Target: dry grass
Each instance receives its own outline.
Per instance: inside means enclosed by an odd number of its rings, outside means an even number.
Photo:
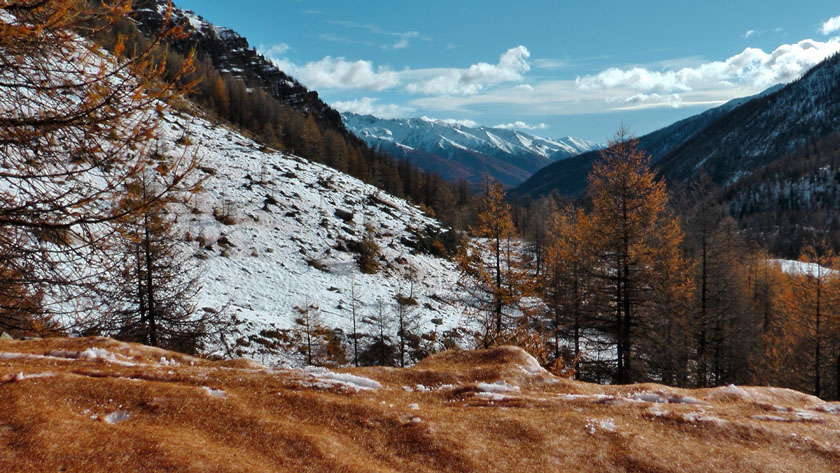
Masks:
[[[368,368],[341,371],[381,382],[380,389],[358,390],[297,370],[271,370],[246,360],[213,362],[102,338],[0,341],[0,471],[112,472],[117,471],[236,472],[247,471],[300,472],[612,472],[840,472],[840,407],[793,391],[765,388],[726,388],[692,391],[649,385],[610,387],[560,380],[538,370],[521,349],[505,348],[484,352],[451,352],[437,355],[410,369]],[[104,420],[114,413],[127,413],[129,417],[113,424]],[[83,354],[90,347],[108,350]]]

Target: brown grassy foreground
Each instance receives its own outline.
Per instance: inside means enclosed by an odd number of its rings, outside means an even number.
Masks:
[[[840,405],[788,390],[768,388],[724,388],[690,391],[656,385],[600,386],[557,379],[543,372],[518,348],[502,348],[485,352],[446,352],[408,369],[370,368],[332,371],[271,370],[246,360],[213,362],[102,338],[0,341],[0,472],[118,472],[143,471],[214,472],[614,472],[840,472]],[[364,377],[342,379],[338,372]]]

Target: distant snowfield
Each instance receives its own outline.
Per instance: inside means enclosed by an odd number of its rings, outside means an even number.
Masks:
[[[416,254],[400,240],[413,238],[411,232],[429,226],[439,228],[440,224],[410,204],[331,168],[265,149],[240,134],[192,116],[169,112],[161,125],[158,149],[165,154],[198,153],[200,164],[199,175],[204,174],[203,191],[175,209],[178,214],[177,228],[185,240],[182,247],[200,259],[198,310],[221,310],[241,322],[230,342],[267,330],[295,329],[296,308],[311,304],[318,307],[323,325],[351,333],[351,286],[355,285],[358,332],[373,333],[373,327],[361,319],[377,314],[381,300],[386,313],[395,313],[396,294],[411,295],[419,303],[411,309],[419,320],[417,333],[441,332],[464,325],[465,319],[453,291],[460,275],[451,261],[425,254]],[[381,272],[370,275],[360,273],[353,254],[338,248],[363,237],[366,225],[372,226],[383,257]],[[300,364],[291,354],[278,353],[258,343],[238,347],[244,354],[265,363]],[[443,319],[441,326],[434,326],[431,319]]]
[[[783,273],[793,275],[805,275],[815,277],[819,274],[823,276],[835,275],[837,271],[826,268],[814,263],[808,263],[794,260],[776,259],[771,259],[770,262],[778,265]]]

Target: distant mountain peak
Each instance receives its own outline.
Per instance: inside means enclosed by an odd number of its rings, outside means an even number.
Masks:
[[[419,167],[436,172],[451,180],[462,178],[474,183],[481,183],[486,172],[506,185],[516,185],[541,168],[555,161],[599,148],[598,143],[579,138],[567,137],[554,139],[541,137],[515,129],[481,126],[468,120],[444,120],[427,117],[394,119],[383,119],[368,115],[344,113],[342,117],[346,128],[372,147],[382,149],[415,162]]]

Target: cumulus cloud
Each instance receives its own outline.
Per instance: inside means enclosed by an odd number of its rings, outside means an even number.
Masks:
[[[279,58],[283,56],[291,47],[287,44],[283,42],[267,47],[261,45],[257,48],[259,53],[268,58]]]
[[[333,108],[341,112],[349,112],[364,115],[372,115],[381,118],[401,118],[411,115],[416,109],[393,104],[379,104],[377,98],[363,97],[360,99],[345,101],[339,101],[332,103]]]
[[[824,35],[828,35],[837,31],[840,30],[840,14],[838,16],[831,18],[824,22],[819,31]]]
[[[792,81],[833,53],[840,51],[840,38],[834,38],[826,42],[807,39],[794,44],[783,44],[769,54],[758,48],[749,48],[723,61],[717,61],[675,70],[655,71],[639,67],[625,69],[611,68],[597,74],[577,78],[576,83],[580,90],[592,90],[627,89],[647,93],[671,94],[724,86],[744,86],[752,88],[765,88],[775,84]]]
[[[540,123],[535,125],[528,124],[522,121],[517,120],[511,123],[502,124],[498,124],[494,126],[494,128],[509,129],[535,130],[543,130],[548,128],[548,125],[544,123]]]
[[[501,83],[519,81],[523,79],[522,74],[530,70],[528,60],[530,54],[527,48],[521,45],[501,53],[498,64],[490,64],[482,62],[472,65],[466,69],[437,69],[412,71],[406,76],[412,76],[413,80],[407,84],[405,88],[407,92],[429,95],[473,95],[478,93],[485,87]]]
[[[389,69],[381,67],[375,68],[371,61],[362,60],[348,61],[343,58],[334,58],[327,56],[320,60],[299,66],[286,59],[274,59],[274,63],[282,70],[293,76],[311,88],[370,90],[379,91],[395,87],[400,83],[399,74]]]
[[[752,29],[746,31],[743,36],[746,40],[755,34],[756,34],[756,31]]]
[[[268,50],[263,54],[270,58],[277,67],[295,77],[310,88],[380,91],[402,86],[407,93],[428,95],[464,96],[477,94],[488,87],[502,83],[522,81],[524,73],[530,70],[528,59],[531,53],[523,46],[519,46],[502,53],[497,64],[491,64],[480,62],[465,68],[451,68],[407,69],[396,71],[383,66],[375,67],[371,61],[365,60],[349,61],[342,57],[335,58],[328,56],[320,60],[300,65],[296,64],[284,57],[279,57],[285,50],[280,47],[274,49],[275,54],[270,55]],[[402,40],[389,47],[398,48],[405,47]],[[416,33],[408,32],[404,38],[415,37]],[[521,84],[526,89],[534,90],[530,85]]]

